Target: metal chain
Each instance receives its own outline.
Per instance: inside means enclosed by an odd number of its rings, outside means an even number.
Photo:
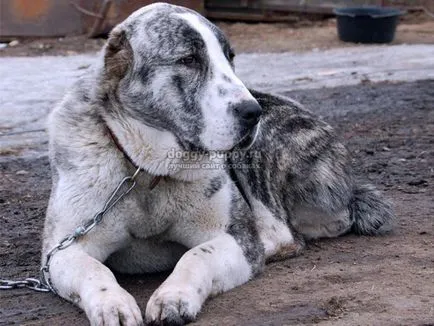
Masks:
[[[86,222],[79,226],[70,234],[66,236],[54,247],[47,253],[45,264],[41,267],[40,272],[41,274],[39,279],[31,278],[27,278],[24,280],[16,281],[0,279],[0,290],[22,288],[26,288],[41,292],[51,292],[58,294],[57,290],[53,286],[50,276],[50,264],[54,254],[69,247],[76,241],[91,231],[94,227],[102,222],[104,215],[136,186],[136,178],[141,170],[139,167],[132,176],[125,177],[117,186],[111,194],[101,210],[94,215],[92,219],[87,220]],[[126,186],[126,190],[120,190]]]
[[[13,289],[22,288],[26,288],[41,292],[50,292],[50,289],[38,279],[32,278],[27,278],[24,280],[20,281],[0,280],[0,290]]]

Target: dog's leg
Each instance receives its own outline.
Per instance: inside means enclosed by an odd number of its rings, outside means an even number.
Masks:
[[[159,325],[162,323],[167,324],[181,325],[194,319],[208,296],[217,294],[233,288],[246,282],[256,273],[255,268],[246,257],[246,253],[236,240],[230,234],[222,234],[214,239],[197,246],[188,251],[180,260],[172,273],[166,280],[154,293],[147,304],[146,313],[146,322]]]
[[[111,271],[103,263],[111,254],[124,247],[130,240],[129,232],[121,217],[138,211],[133,197],[129,196],[112,208],[97,227],[65,249],[55,252],[50,261],[49,274],[52,284],[60,296],[76,304],[85,311],[92,325],[138,325],[142,324],[141,312],[133,297],[120,287]],[[116,186],[116,176],[105,184],[101,182],[99,188],[89,184],[86,178],[79,179],[82,183],[75,182],[74,176],[69,177],[64,174],[53,188],[47,212],[44,234],[44,240],[42,254],[42,265],[44,265],[47,253],[52,248],[66,235],[72,232],[77,226],[82,225],[85,217],[91,216],[99,209],[98,205],[104,201],[110,194],[108,192]]]
[[[60,296],[80,306],[86,313],[92,325],[111,325],[116,326],[123,325],[134,326],[143,324],[141,313],[139,308],[134,298],[118,284],[112,272],[104,265],[99,261],[86,253],[78,246],[73,246],[54,255],[50,267],[50,274],[53,283]]]

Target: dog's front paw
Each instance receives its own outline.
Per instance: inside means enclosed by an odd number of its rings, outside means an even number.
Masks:
[[[127,291],[119,287],[118,289],[110,289],[102,288],[97,294],[93,293],[90,303],[86,306],[84,308],[92,326],[101,325],[120,326],[134,326],[143,325],[143,321],[140,309],[135,300]]]
[[[194,320],[201,307],[202,301],[200,294],[201,291],[188,286],[163,284],[160,288],[155,291],[148,302],[146,310],[146,323],[152,325],[183,325]]]

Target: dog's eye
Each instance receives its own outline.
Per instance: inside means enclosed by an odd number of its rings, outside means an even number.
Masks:
[[[197,60],[196,56],[192,55],[191,55],[184,57],[178,60],[178,63],[181,64],[185,65],[190,66],[197,63],[198,60]]]

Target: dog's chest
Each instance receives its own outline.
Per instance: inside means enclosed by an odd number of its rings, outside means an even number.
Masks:
[[[190,231],[193,235],[198,232],[215,231],[225,229],[230,219],[232,192],[229,182],[224,174],[193,182],[182,182],[163,177],[153,189],[148,186],[153,183],[151,178],[143,177],[138,181],[138,185],[135,191],[135,195],[144,218],[133,221],[130,231],[133,235],[140,238],[166,234],[169,238],[180,230],[187,236]]]

